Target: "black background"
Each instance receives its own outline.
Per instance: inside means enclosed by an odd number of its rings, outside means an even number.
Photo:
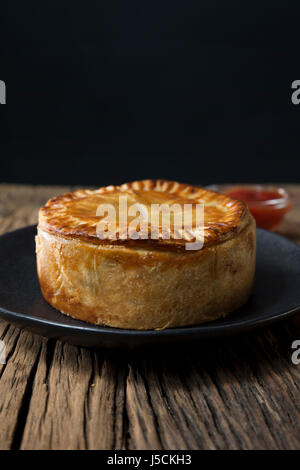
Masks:
[[[291,82],[300,78],[300,10],[290,3],[278,2],[223,0],[197,1],[170,0],[160,1],[54,1],[50,2],[13,0],[2,8],[1,33],[1,79],[5,80],[7,88],[7,104],[1,107],[1,181],[14,182],[106,185],[135,179],[160,177],[195,183],[250,181],[299,181],[300,106],[291,103]]]

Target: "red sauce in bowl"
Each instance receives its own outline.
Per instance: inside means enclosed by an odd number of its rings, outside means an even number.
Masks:
[[[287,192],[283,188],[267,187],[252,185],[254,186],[242,186],[232,187],[225,191],[227,195],[233,198],[241,200],[247,204],[259,227],[271,230],[275,229],[282,219],[286,212],[290,211],[291,205],[290,200]]]

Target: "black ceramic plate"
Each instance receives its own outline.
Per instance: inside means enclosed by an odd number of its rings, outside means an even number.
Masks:
[[[245,332],[287,317],[300,311],[300,247],[281,236],[263,230],[257,229],[257,267],[253,295],[246,305],[224,319],[192,327],[176,328],[159,331],[138,331],[96,326],[72,319],[60,313],[45,302],[40,291],[36,273],[34,236],[36,232],[35,225],[3,235],[0,239],[0,317],[10,322],[44,336],[59,339],[74,344],[87,347],[129,347],[149,345],[168,344],[186,340],[205,340]]]

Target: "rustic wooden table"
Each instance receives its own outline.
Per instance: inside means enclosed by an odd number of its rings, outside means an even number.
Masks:
[[[176,350],[163,350],[145,353],[115,353],[104,351],[91,351],[52,340],[47,340],[0,321],[0,337],[7,345],[7,364],[0,366],[0,449],[215,449],[300,449],[300,404],[299,400],[300,366],[293,365],[291,359],[293,341],[300,338],[300,317],[295,318],[250,336],[189,347],[180,345]],[[34,187],[2,184],[0,188],[0,207],[1,233],[36,222],[38,209],[49,197],[72,188],[62,187]],[[288,185],[295,205],[277,231],[300,243],[300,186]]]

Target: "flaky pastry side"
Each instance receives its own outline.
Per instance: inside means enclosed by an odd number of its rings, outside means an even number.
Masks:
[[[191,325],[217,319],[235,310],[245,303],[251,293],[254,275],[256,246],[255,222],[244,203],[204,189],[162,180],[155,181],[147,180],[127,184],[117,187],[112,186],[95,190],[78,191],[53,198],[40,211],[36,248],[38,275],[43,296],[51,305],[63,313],[84,321],[121,328],[145,330]],[[184,249],[184,239],[133,240],[129,238],[115,241],[99,240],[96,233],[96,206],[103,201],[115,202],[120,193],[129,195],[132,201],[145,203],[158,202],[203,201],[205,206],[205,221],[204,246],[200,251],[188,252]]]

